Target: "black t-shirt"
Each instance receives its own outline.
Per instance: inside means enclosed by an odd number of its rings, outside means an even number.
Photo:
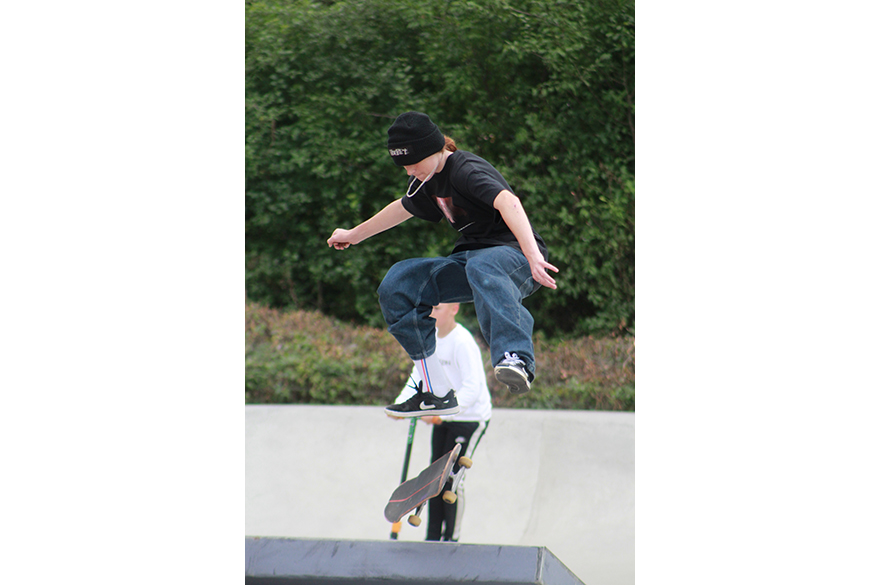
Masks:
[[[505,245],[521,250],[518,241],[493,205],[494,200],[502,190],[513,191],[499,172],[485,160],[470,152],[458,150],[449,156],[442,171],[436,174],[411,197],[405,195],[402,199],[403,207],[416,217],[436,223],[446,218],[452,227],[460,233],[453,252]],[[549,259],[545,242],[533,228],[533,234],[544,259]],[[420,185],[415,177],[410,184],[410,192],[414,192]]]

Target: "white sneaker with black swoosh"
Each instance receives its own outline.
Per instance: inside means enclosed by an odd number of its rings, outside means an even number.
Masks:
[[[454,391],[450,390],[446,397],[440,398],[429,392],[420,391],[404,402],[388,406],[384,411],[390,416],[410,418],[408,417],[439,416],[457,414],[460,410]]]

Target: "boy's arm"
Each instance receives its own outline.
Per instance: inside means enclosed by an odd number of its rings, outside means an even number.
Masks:
[[[480,393],[486,389],[486,376],[484,371],[482,357],[478,346],[471,336],[470,342],[465,340],[465,336],[461,336],[461,340],[457,341],[454,353],[454,362],[461,381],[460,387],[455,388],[456,398],[461,410],[466,411],[479,399]],[[442,418],[447,419],[455,419],[455,414]]]
[[[338,228],[334,231],[331,237],[327,240],[328,246],[340,250],[359,243],[372,236],[396,226],[413,216],[403,206],[402,201],[399,199],[394,201],[378,212],[374,216],[349,230]]]
[[[505,222],[516,238],[530,265],[533,279],[540,284],[553,289],[557,289],[555,281],[545,270],[559,271],[556,267],[545,261],[534,238],[532,228],[521,202],[517,196],[505,189],[501,191],[492,204],[501,214]]]

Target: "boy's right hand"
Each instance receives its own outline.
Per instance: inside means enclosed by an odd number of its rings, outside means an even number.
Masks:
[[[337,228],[332,235],[327,241],[329,247],[332,247],[338,250],[342,250],[347,248],[356,242],[353,242],[350,234],[351,230],[341,229],[343,228]]]

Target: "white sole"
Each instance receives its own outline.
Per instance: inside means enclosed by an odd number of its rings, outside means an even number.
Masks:
[[[530,390],[530,384],[528,380],[515,369],[501,366],[494,368],[495,377],[498,381],[507,385],[511,394],[524,394]]]
[[[391,416],[405,418],[409,418],[431,416],[443,416],[455,414],[461,411],[457,405],[456,407],[445,409],[431,409],[423,411],[399,412],[386,408],[385,413]]]

